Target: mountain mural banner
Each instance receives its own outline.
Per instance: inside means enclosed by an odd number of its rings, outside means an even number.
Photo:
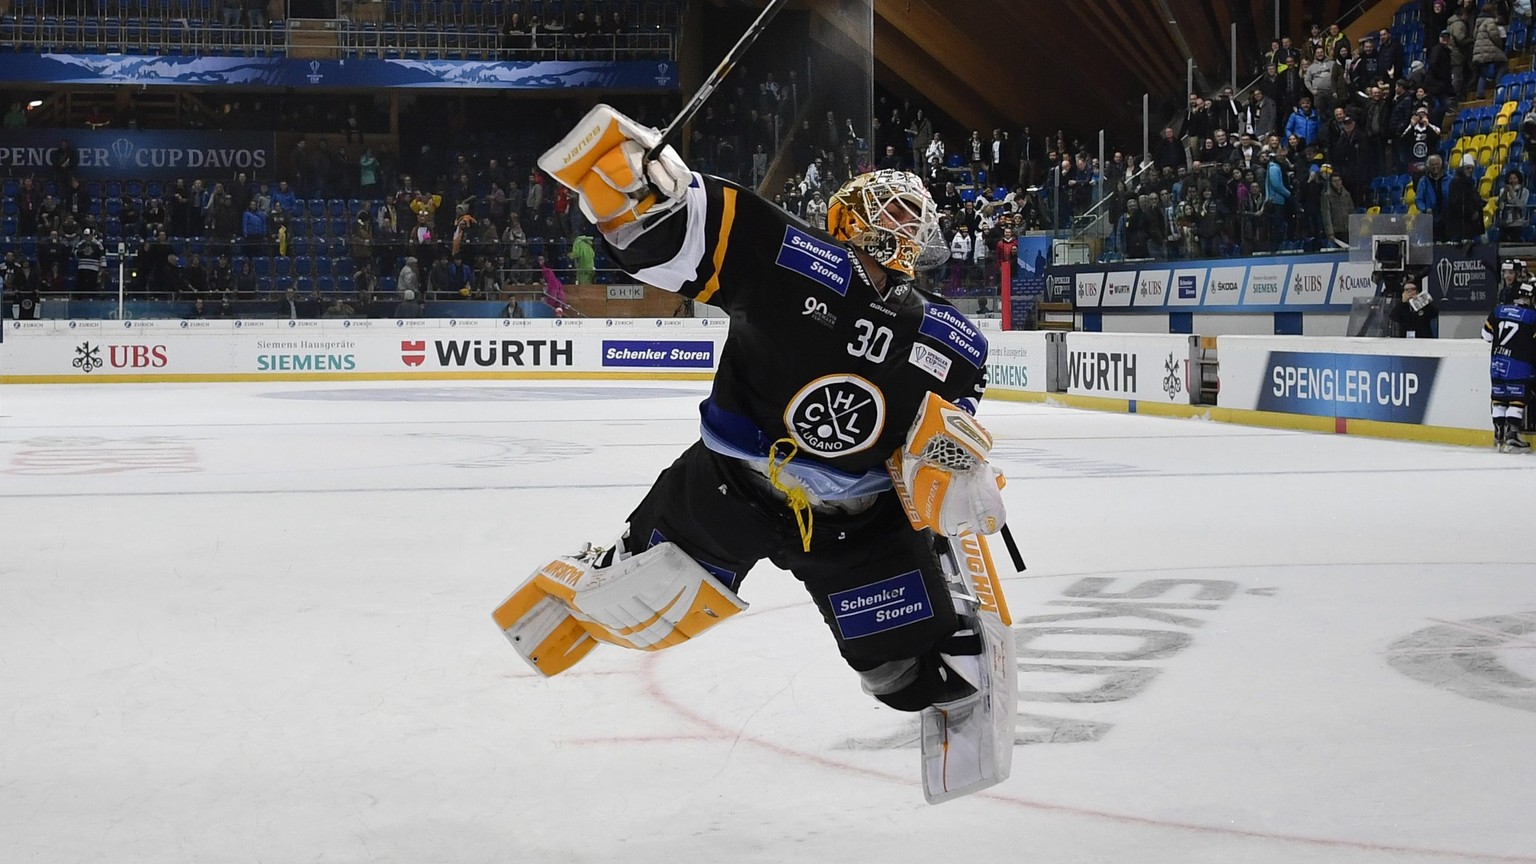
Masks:
[[[410,89],[463,88],[542,90],[588,89],[675,92],[679,87],[677,62],[669,60],[637,61],[493,61],[354,58],[325,60],[279,57],[98,55],[50,53],[0,53],[0,80],[31,84],[176,86],[235,86],[244,88],[343,89],[405,88]]]

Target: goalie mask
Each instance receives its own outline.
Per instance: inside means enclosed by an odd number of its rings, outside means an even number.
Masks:
[[[833,236],[868,253],[885,268],[913,277],[920,253],[939,235],[937,207],[919,178],[908,172],[886,169],[863,174],[851,180],[835,193],[828,205],[827,228]]]

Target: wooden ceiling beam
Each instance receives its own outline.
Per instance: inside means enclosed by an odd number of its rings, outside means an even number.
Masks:
[[[1121,62],[1136,79],[1155,89],[1183,89],[1184,61],[1177,53],[1177,47],[1161,58],[1147,51],[1147,45],[1139,38],[1132,38],[1132,34],[1144,34],[1144,29],[1128,17],[1120,3],[1112,3],[1111,8],[1105,9],[1099,3],[1088,0],[1075,6],[1074,13],[1080,15],[1091,15],[1092,20],[1083,19],[1083,23],[1109,40],[1111,51],[1118,52]],[[1177,66],[1169,65],[1168,57],[1177,58]],[[1108,16],[1112,10],[1119,23]]]

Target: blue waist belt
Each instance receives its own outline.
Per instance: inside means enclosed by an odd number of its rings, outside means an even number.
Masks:
[[[706,447],[714,452],[746,462],[765,474],[772,442],[754,422],[745,417],[719,408],[710,398],[701,403],[701,437]],[[837,501],[876,494],[893,488],[890,477],[884,470],[875,469],[860,475],[840,471],[803,454],[797,455],[782,467],[781,471],[796,480],[808,494],[823,501]]]

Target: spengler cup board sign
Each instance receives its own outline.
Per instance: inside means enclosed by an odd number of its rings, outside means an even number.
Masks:
[[[1489,429],[1488,392],[1488,348],[1479,340],[1423,340],[1307,337],[1225,336],[1216,338],[1220,379],[1219,406],[1282,413],[1472,429]]]

